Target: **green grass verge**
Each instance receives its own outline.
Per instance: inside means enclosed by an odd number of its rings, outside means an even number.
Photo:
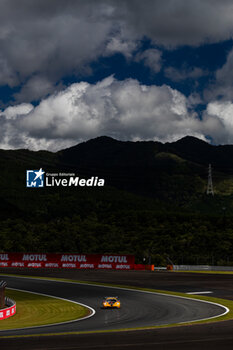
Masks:
[[[59,299],[31,293],[8,289],[6,289],[6,296],[7,296],[16,301],[16,306],[17,310],[16,315],[4,320],[0,320],[0,330],[6,330],[18,328],[32,327],[57,323],[70,321],[87,316],[89,313],[88,309],[80,305],[67,301]]]

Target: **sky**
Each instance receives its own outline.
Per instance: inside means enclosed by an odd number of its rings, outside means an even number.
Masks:
[[[153,140],[163,142],[173,142],[187,135],[194,136],[213,144],[233,144],[233,2],[229,0],[92,0],[0,0],[0,149],[17,149],[21,148],[56,151],[102,135],[110,136],[119,140],[130,141]]]

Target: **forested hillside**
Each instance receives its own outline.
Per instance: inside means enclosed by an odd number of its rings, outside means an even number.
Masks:
[[[0,179],[0,251],[73,252],[98,253],[102,252],[125,253],[135,254],[138,263],[151,256],[154,264],[165,264],[168,256],[174,263],[190,263],[233,264],[233,168],[231,164],[233,157],[233,146],[213,146],[192,137],[187,137],[174,143],[163,144],[156,142],[122,142],[106,137],[100,137],[56,153],[42,151],[34,152],[26,150],[0,151],[0,164],[1,168]],[[41,168],[46,172],[73,172],[82,177],[98,176],[105,179],[105,187],[72,187],[26,188],[26,170]],[[214,196],[206,194],[209,162],[212,166],[213,174]]]

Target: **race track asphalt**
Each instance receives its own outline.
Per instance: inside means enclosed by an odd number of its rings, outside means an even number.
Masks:
[[[93,285],[61,282],[29,278],[12,277],[0,276],[0,279],[4,279],[7,283],[8,287],[60,297],[79,302],[95,309],[96,313],[91,317],[85,320],[69,323],[43,327],[32,328],[10,331],[0,331],[0,336],[7,335],[19,335],[55,333],[64,332],[97,331],[155,326],[192,321],[216,316],[225,312],[225,309],[220,306],[195,300],[145,292]],[[102,310],[101,305],[104,296],[119,296],[122,305],[121,309],[114,309]]]
[[[149,330],[132,331],[70,335],[41,336],[25,337],[0,338],[0,350],[72,350],[76,349],[81,350],[155,350],[232,350],[233,346],[233,320],[221,322],[215,322],[204,324],[173,327],[168,327]],[[198,291],[212,291],[212,296],[233,300],[233,275],[187,273],[183,273],[139,271],[100,271],[96,270],[90,271],[70,269],[72,270],[52,269],[27,269],[1,268],[0,273],[54,277],[66,278],[76,280],[101,282],[165,290],[185,292]],[[94,296],[94,303],[98,299]],[[108,312],[114,311],[118,310],[105,310]],[[119,292],[115,295],[121,296]],[[76,293],[73,297],[77,297]]]

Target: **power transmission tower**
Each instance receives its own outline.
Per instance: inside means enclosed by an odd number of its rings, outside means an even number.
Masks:
[[[211,164],[209,164],[208,172],[208,176],[207,191],[207,195],[212,194],[210,195],[214,196],[213,184],[212,179],[212,171]]]

